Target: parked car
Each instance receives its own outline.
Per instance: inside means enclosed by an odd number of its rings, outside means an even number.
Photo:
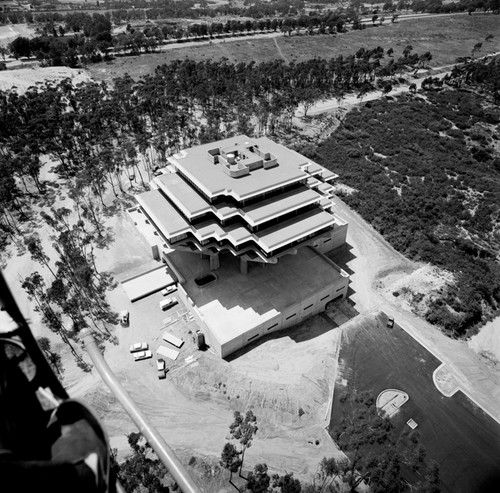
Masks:
[[[136,352],[133,354],[135,362],[136,361],[142,360],[145,359],[150,358],[152,357],[152,353],[150,350],[147,350],[143,351]]]
[[[177,304],[179,302],[174,298],[167,298],[164,300],[160,301],[160,307],[162,310],[166,310]]]
[[[394,318],[389,318],[387,322],[387,327],[389,328],[393,328],[394,324]]]
[[[137,342],[139,343],[135,343],[130,346],[130,352],[133,353],[139,351],[148,350],[149,348],[148,344],[144,342]]]
[[[158,358],[157,361],[157,371],[158,377],[159,379],[163,379],[166,378],[166,371],[167,373],[166,367],[165,360],[161,358]]]
[[[177,286],[175,285],[171,285],[162,290],[162,295],[165,296],[166,296],[171,293],[177,290]]]

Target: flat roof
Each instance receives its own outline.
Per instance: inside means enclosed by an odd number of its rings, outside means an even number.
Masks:
[[[123,288],[132,303],[133,302],[158,291],[159,291],[168,285],[174,282],[168,271],[164,265],[152,270],[131,278],[125,280],[121,283]]]
[[[164,197],[158,190],[151,190],[135,197],[138,202],[165,237],[170,238],[192,230],[189,224]]]
[[[277,264],[266,264],[264,268],[257,264],[250,263],[247,275],[241,274],[239,268],[239,260],[228,253],[220,255],[220,268],[216,270],[217,280],[200,289],[193,280],[209,271],[209,260],[203,259],[198,254],[176,251],[168,255],[186,280],[183,286],[212,333],[221,344],[243,334],[255,326],[272,319],[301,299],[306,299],[335,282],[342,276],[336,269],[313,250],[306,247],[298,250],[297,254],[282,256]]]
[[[330,181],[334,179],[338,178],[339,175],[325,168],[322,174],[322,179],[325,181]]]
[[[331,214],[321,209],[315,209],[300,216],[288,220],[280,224],[254,234],[259,238],[259,244],[265,251],[269,252],[286,245],[303,237],[316,232],[331,225],[335,224],[335,217]]]
[[[168,159],[208,197],[214,197],[222,195],[231,196],[240,201],[304,179],[309,175],[298,167],[309,162],[306,158],[281,146],[266,138],[252,139],[244,135],[194,147],[184,150]],[[217,148],[223,148],[238,145],[244,146],[248,144],[258,144],[260,151],[269,152],[275,155],[277,159],[277,165],[267,169],[261,168],[251,171],[247,175],[236,178],[227,175],[220,165],[213,164],[208,158],[208,151]]]
[[[244,218],[249,220],[253,225],[259,224],[292,211],[313,203],[318,202],[321,197],[318,193],[305,186],[299,188],[285,193],[279,196],[264,200],[256,204],[241,208],[244,213]]]
[[[305,186],[262,201],[256,204],[239,209],[227,203],[211,205],[175,172],[157,177],[154,181],[159,187],[179,208],[189,219],[212,211],[221,220],[238,215],[247,221],[250,225],[254,226],[312,203],[319,202],[321,197],[318,193]]]
[[[209,203],[192,188],[189,184],[184,181],[178,173],[167,173],[157,177],[153,180],[159,187],[179,208],[188,218],[206,213],[211,210]]]

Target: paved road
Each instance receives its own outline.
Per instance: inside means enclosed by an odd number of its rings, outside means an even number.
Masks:
[[[373,100],[379,99],[384,95],[380,89],[366,94],[360,98],[355,94],[351,94],[341,99],[330,99],[321,101],[312,106],[307,112],[307,116],[314,116],[341,108],[347,108],[361,104]],[[409,88],[412,83],[416,85],[416,90],[420,89],[423,81],[426,77],[430,76],[441,79],[446,75],[450,73],[455,64],[433,67],[417,70],[417,76],[420,72],[419,79],[411,79],[408,83],[402,84],[392,89],[388,96],[395,96],[409,91]],[[299,118],[304,117],[304,108],[301,104],[296,111],[295,117]],[[488,57],[500,55],[500,52],[494,52],[477,58],[477,60],[488,58]],[[407,78],[412,75],[406,74]]]

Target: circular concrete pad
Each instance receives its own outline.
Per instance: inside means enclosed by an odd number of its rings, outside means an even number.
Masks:
[[[384,411],[387,416],[391,417],[398,411],[401,406],[409,400],[409,397],[407,393],[400,390],[394,389],[386,389],[379,394],[376,401],[376,406],[379,411]]]

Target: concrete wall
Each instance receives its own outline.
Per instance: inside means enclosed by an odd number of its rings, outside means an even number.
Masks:
[[[346,238],[348,225],[344,224],[342,225],[335,225],[335,226],[328,238],[325,237],[317,240],[314,244],[314,246],[320,253],[325,253],[334,249],[342,245],[346,242]]]
[[[214,337],[195,307],[194,303],[182,286],[182,284],[178,284],[177,289],[178,295],[185,305],[190,311],[199,327],[204,334],[206,343],[217,355],[222,356],[222,349],[220,344],[218,340]]]
[[[223,358],[268,334],[292,327],[298,324],[311,316],[315,315],[324,311],[327,303],[335,298],[346,296],[349,283],[349,277],[341,277],[323,290],[308,298],[300,301],[284,310],[276,317],[260,325],[255,327],[246,333],[227,342],[220,347],[220,352],[215,352]]]

